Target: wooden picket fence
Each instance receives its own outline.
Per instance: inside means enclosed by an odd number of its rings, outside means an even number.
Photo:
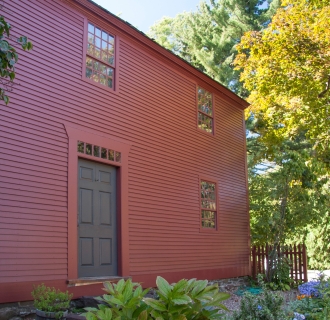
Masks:
[[[277,251],[279,256],[287,258],[290,264],[290,277],[297,283],[301,281],[306,282],[308,281],[307,270],[307,259],[306,246],[302,244],[297,245],[283,246],[278,246]],[[251,250],[251,259],[252,275],[254,279],[260,273],[265,274],[268,267],[268,253],[271,251],[272,247],[268,245],[263,246],[253,246]]]

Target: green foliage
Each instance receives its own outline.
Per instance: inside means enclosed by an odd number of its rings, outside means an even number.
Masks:
[[[242,70],[241,79],[244,83],[245,88],[251,92],[248,100],[251,104],[251,110],[262,125],[259,130],[263,142],[270,148],[280,142],[296,136],[299,131],[305,131],[314,151],[314,156],[329,164],[330,156],[329,150],[330,128],[330,120],[328,116],[330,111],[330,80],[329,76],[330,60],[329,50],[330,44],[330,8],[329,1],[285,0],[272,19],[271,23],[262,32],[252,31],[248,32],[242,37],[241,42],[237,47],[239,53],[234,62],[238,70]]]
[[[241,96],[246,96],[247,92],[242,86],[239,80],[239,72],[234,69],[232,63],[237,53],[235,46],[239,41],[245,31],[252,30],[261,30],[269,21],[279,4],[278,0],[271,1],[253,0],[248,1],[242,0],[211,0],[209,5],[205,1],[201,1],[196,12],[185,12],[180,14],[173,18],[165,17],[150,28],[149,36],[153,38],[160,44],[186,60],[194,66],[229,88]]]
[[[282,307],[284,300],[282,296],[265,289],[263,295],[257,296],[247,293],[243,297],[241,301],[240,309],[237,311],[235,311],[232,317],[232,320],[281,320],[286,319],[285,313],[282,309]]]
[[[195,279],[187,280],[184,279],[175,284],[170,285],[163,277],[157,277],[156,283],[158,288],[157,293],[160,299],[144,298],[149,289],[142,291],[142,287],[136,283],[132,283],[130,279],[126,281],[120,280],[118,284],[104,283],[106,294],[97,299],[103,303],[98,305],[98,308],[86,308],[87,313],[83,315],[89,320],[134,319],[142,320],[153,319],[161,320],[174,319],[182,320],[189,319],[194,319],[198,320],[207,319],[218,319],[223,315],[219,313],[220,308],[226,310],[226,307],[220,303],[229,297],[229,294],[223,293],[219,293],[217,285],[207,286],[207,280],[199,281]]]
[[[280,145],[272,159],[272,167],[264,173],[252,172],[249,176],[249,184],[251,227],[252,242],[255,244],[266,244],[283,243],[288,239],[304,240],[308,230],[305,228],[309,225],[317,226],[328,211],[328,207],[330,196],[328,189],[329,179],[324,165],[315,159],[311,159],[308,151],[308,146],[304,145],[300,142],[288,141]]]
[[[56,313],[56,317],[59,318],[63,315],[63,312],[69,309],[70,305],[70,301],[72,297],[72,294],[69,294],[68,291],[64,292],[57,290],[53,287],[48,287],[43,284],[39,285],[39,286],[35,287],[31,294],[34,299],[34,306],[38,309],[45,312],[52,312]]]
[[[11,27],[9,23],[5,19],[3,16],[0,16],[0,78],[0,100],[3,100],[7,105],[9,102],[9,97],[7,96],[7,92],[11,87],[15,78],[15,65],[18,60],[18,55],[15,48],[9,43],[10,37],[10,33]],[[15,40],[20,45],[23,50],[32,50],[32,43],[28,41],[27,37],[22,36]]]
[[[308,297],[304,297],[304,298],[290,302],[287,307],[287,314],[293,317],[295,311],[296,312],[300,314],[305,315],[306,319],[317,319],[318,316],[320,316],[322,309],[320,303],[320,299],[316,299]]]
[[[170,285],[166,280],[159,276],[158,275],[156,282],[158,288],[157,292],[160,300],[156,300],[151,298],[145,298],[144,301],[147,305],[151,307],[150,316],[154,319],[179,319],[183,320],[188,319],[218,319],[224,315],[218,312],[222,309],[227,310],[225,306],[221,302],[229,298],[229,294],[219,292],[218,285],[207,286],[208,281],[192,279],[188,280],[182,279],[178,283]]]
[[[330,278],[326,279],[325,275],[321,272],[319,275],[319,280],[315,281],[318,285],[313,284],[312,287],[314,286],[317,290],[318,294],[315,294],[315,290],[310,289],[311,295],[301,295],[297,297],[298,299],[288,304],[288,316],[293,316],[295,312],[305,316],[305,319],[326,320],[330,320]]]
[[[146,314],[147,305],[142,300],[143,298],[150,289],[147,289],[143,291],[141,285],[137,283],[133,283],[131,279],[125,280],[121,279],[116,285],[105,281],[103,290],[108,293],[96,299],[102,303],[96,308],[85,308],[87,313],[83,314],[87,320],[92,320],[131,319],[137,319],[142,320],[146,319],[147,313]]]
[[[330,248],[330,209],[323,215],[325,216],[320,217],[320,221],[319,225],[313,226],[308,226],[308,234],[306,238],[306,242],[308,257],[308,266],[310,269],[321,270],[326,270],[330,269],[330,254],[329,256]]]
[[[277,256],[276,258],[277,260],[276,267],[274,271],[271,275],[270,281],[268,285],[270,289],[275,290],[287,291],[291,289],[291,287],[289,287],[293,284],[293,280],[290,277],[290,264],[288,259],[282,256]]]
[[[318,287],[318,289],[321,294],[320,298],[322,307],[322,312],[319,318],[321,320],[329,320],[330,318],[330,278],[326,279],[325,275],[321,272],[319,279],[320,280],[320,284]]]

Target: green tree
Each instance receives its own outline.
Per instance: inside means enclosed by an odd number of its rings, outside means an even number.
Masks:
[[[250,126],[254,133],[248,142],[252,168],[250,174],[251,230],[253,241],[258,243],[274,243],[297,239],[306,241],[314,267],[323,263],[328,252],[329,209],[330,205],[329,182],[330,152],[329,148],[330,128],[329,106],[330,96],[330,0],[284,1],[274,16],[271,23],[264,30],[247,32],[237,46],[238,52],[235,63],[245,87],[250,93],[248,100],[251,104],[250,113]],[[265,159],[276,165],[274,169],[266,171],[264,175],[258,175],[254,166]]]
[[[247,95],[247,91],[244,89],[239,81],[239,74],[241,73],[234,69],[232,64],[237,52],[235,46],[246,31],[251,30],[260,30],[266,26],[279,4],[278,0],[269,1],[257,0],[246,1],[244,0],[211,0],[209,5],[203,1],[198,7],[197,12],[185,12],[173,18],[165,17],[150,28],[149,36],[153,38],[160,44],[181,57],[214,79],[232,90],[243,97]]]
[[[250,31],[245,34],[237,46],[239,53],[235,60],[236,70],[242,70],[241,77],[245,87],[250,93],[248,100],[251,104],[251,110],[261,124],[258,129],[263,141],[272,151],[272,146],[280,143],[285,140],[294,138],[299,131],[305,131],[306,135],[313,147],[314,155],[330,165],[330,152],[329,148],[330,130],[330,26],[330,0],[285,0],[267,28],[262,31]]]
[[[304,242],[311,228],[316,228],[325,221],[324,217],[329,215],[330,198],[329,191],[329,180],[325,164],[310,156],[312,150],[311,145],[305,137],[303,131],[293,140],[288,140],[275,147],[272,162],[262,162],[263,166],[257,165],[250,169],[249,182],[251,229],[252,244],[270,244],[275,249],[270,252],[269,259],[270,268],[268,269],[267,280],[271,282],[276,278],[277,265],[279,260],[276,249],[278,245],[290,242]],[[319,241],[325,244],[328,237],[323,233],[323,238],[319,237]],[[320,260],[320,255],[314,250],[314,260]],[[262,169],[266,166],[266,170]]]
[[[10,24],[7,22],[3,16],[0,16],[0,100],[3,100],[7,105],[9,102],[9,98],[6,92],[10,91],[14,83],[15,75],[15,65],[18,60],[18,55],[16,49],[11,45],[9,41],[13,40],[10,36],[10,32],[11,28]],[[22,36],[14,40],[20,45],[23,50],[32,50],[32,43],[28,41],[27,37]]]

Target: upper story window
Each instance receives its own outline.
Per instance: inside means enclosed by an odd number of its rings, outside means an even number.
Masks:
[[[211,182],[207,181],[201,180],[200,184],[201,190],[201,224],[202,228],[214,229],[215,230],[216,229],[217,219],[217,212],[216,189],[216,183]]]
[[[213,134],[214,130],[214,112],[213,107],[212,94],[204,89],[200,87],[198,87],[198,128],[199,128],[209,133]]]
[[[88,22],[87,54],[86,59],[86,77],[100,84],[110,88],[114,89],[115,59],[115,42],[114,36],[108,33],[94,25]]]

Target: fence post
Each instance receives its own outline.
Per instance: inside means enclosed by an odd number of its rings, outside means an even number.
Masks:
[[[256,248],[254,245],[252,248],[252,276],[254,280],[256,277]]]
[[[302,246],[303,265],[304,278],[304,282],[308,282],[308,273],[307,260],[307,256],[306,247],[304,243]]]

